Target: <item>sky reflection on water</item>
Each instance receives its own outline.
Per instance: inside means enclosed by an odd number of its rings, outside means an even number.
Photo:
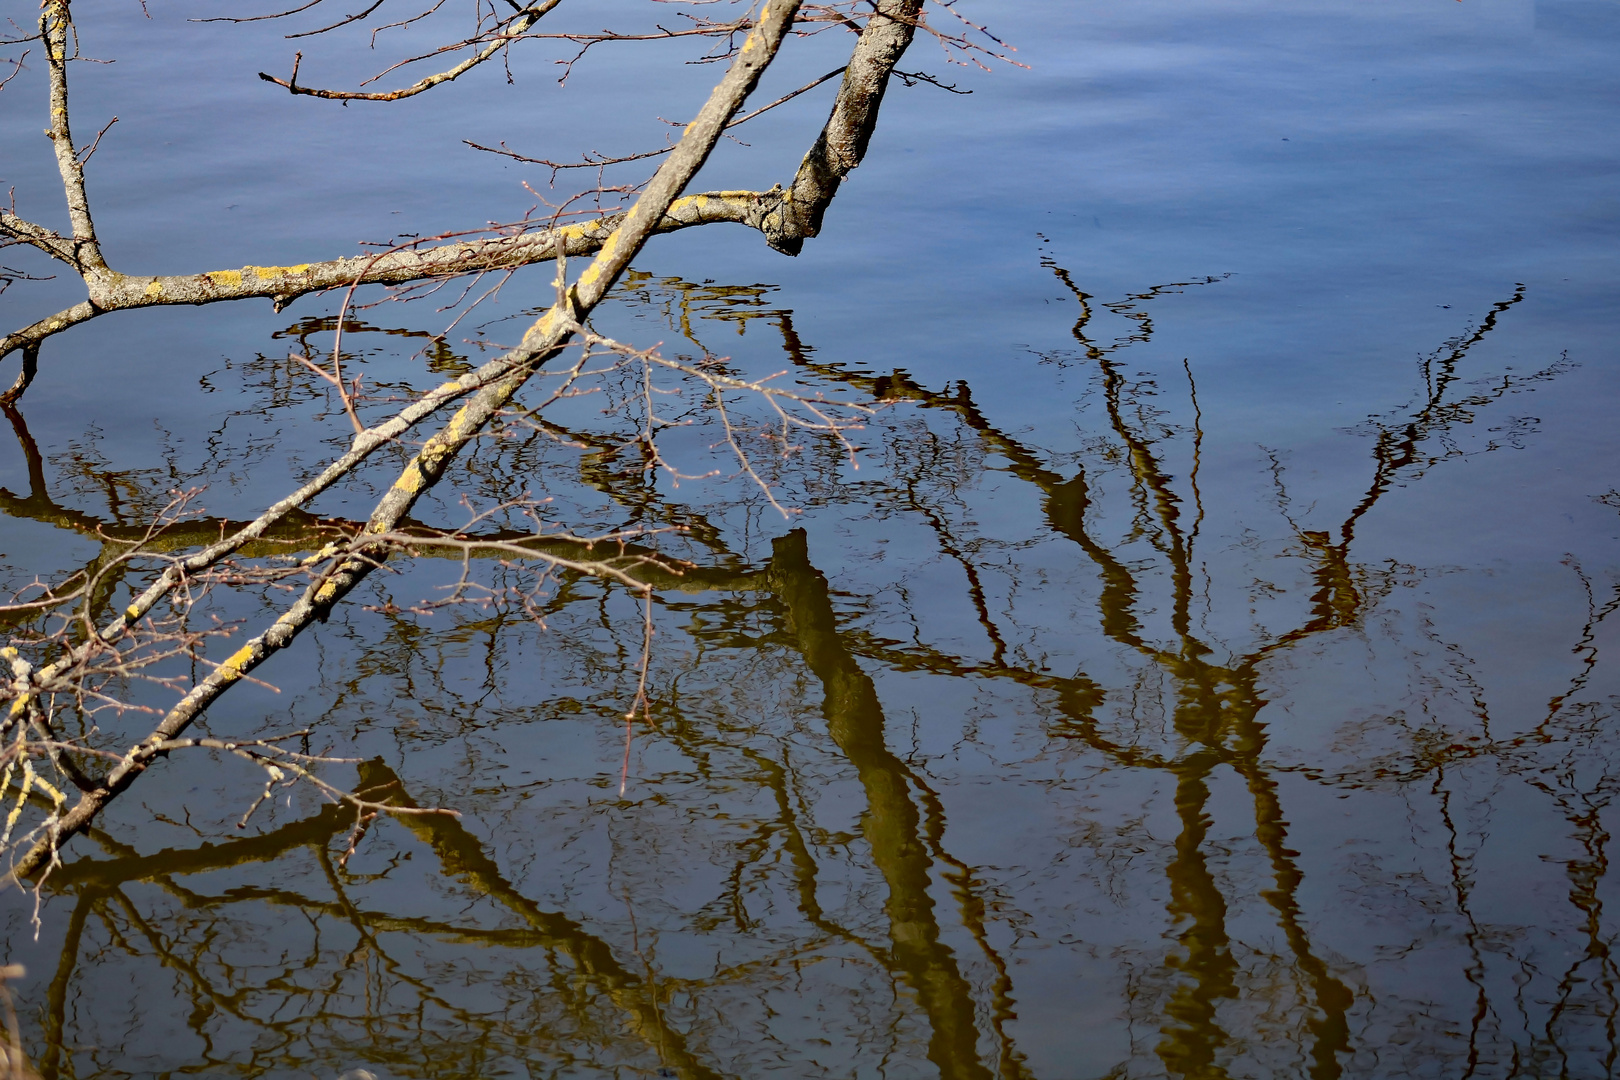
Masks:
[[[799,260],[776,257],[751,234],[701,231],[658,240],[598,324],[618,337],[880,402],[856,470],[816,442],[773,478],[802,515],[785,522],[743,481],[656,481],[588,405],[549,417],[579,448],[543,437],[480,449],[460,487],[485,503],[531,490],[575,528],[679,524],[694,573],[657,593],[650,724],[633,730],[625,798],[618,785],[643,626],[633,596],[574,580],[547,597],[543,629],[512,603],[423,617],[400,611],[455,576],[454,560],[421,558],[263,672],[281,694],[248,690],[210,715],[215,732],[250,735],[308,726],[364,763],[352,780],[403,804],[455,806],[464,817],[380,820],[342,865],[351,820],[298,796],[241,836],[242,779],[227,767],[154,777],[50,878],[37,941],[23,904],[4,910],[31,1053],[47,1077],[158,1074],[453,1076],[542,1075],[1081,1077],[1608,1076],[1615,1062],[1616,979],[1606,814],[1619,777],[1611,614],[1620,603],[1615,331],[1620,6],[1607,1],[1020,6],[986,15],[1033,69],[962,75],[967,99],[921,87],[892,94],[872,152]],[[450,152],[470,124],[537,144],[555,136],[522,95],[554,93],[543,64],[460,90],[498,103],[473,121],[454,97],[392,113],[286,100],[242,74],[272,67],[285,42],[183,25],[155,5],[152,24],[109,5],[104,51],[134,69],[75,97],[124,116],[95,181],[125,201],[98,222],[111,247],[162,270],[328,256],[432,205],[431,229],[522,210],[521,170]],[[207,483],[210,514],[242,519],[343,439],[342,414],[284,351],[334,306],[311,298],[276,316],[264,305],[119,314],[55,340],[0,465],[0,557],[17,583],[91,563],[179,484]],[[419,386],[478,357],[539,294],[514,289],[446,348],[413,352],[447,320],[419,305],[368,310],[348,336],[370,383]],[[793,125],[717,156],[700,185],[766,187],[793,166],[805,140]],[[371,475],[281,529],[261,554],[306,552],[371,502]],[[163,65],[194,65],[214,89],[208,128],[188,102],[157,104]],[[647,90],[632,79],[602,101],[601,150],[645,139],[613,106]],[[42,158],[4,164],[23,204],[54,192]],[[60,282],[4,295],[8,323],[48,310]],[[34,100],[10,87],[0,110],[4,138],[38,123]],[[701,463],[717,435],[707,422],[671,445]],[[465,512],[446,496],[423,519],[456,522]],[[409,171],[381,149],[422,145]],[[193,32],[221,51],[176,55]],[[485,560],[492,584],[524,575]],[[821,102],[792,115],[813,132]]]

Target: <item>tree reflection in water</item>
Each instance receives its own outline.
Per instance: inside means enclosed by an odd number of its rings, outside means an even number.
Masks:
[[[191,826],[202,842],[153,852],[149,836],[93,831],[102,850],[48,876],[61,959],[37,993],[34,1057],[47,1078],[168,1069],[252,1075],[367,1067],[404,1075],[939,1075],[947,1077],[1463,1074],[1530,1075],[1615,1063],[1616,972],[1602,910],[1613,749],[1595,638],[1620,593],[1574,564],[1590,613],[1568,634],[1580,666],[1533,726],[1498,725],[1461,649],[1395,600],[1429,570],[1354,558],[1355,531],[1380,505],[1448,459],[1494,449],[1520,434],[1468,434],[1475,419],[1566,368],[1465,379],[1467,355],[1524,296],[1522,288],[1424,360],[1412,402],[1366,424],[1371,476],[1331,529],[1305,528],[1279,452],[1261,466],[1262,515],[1283,524],[1280,542],[1239,543],[1214,565],[1247,572],[1291,625],[1249,628],[1246,648],[1208,629],[1216,607],[1250,586],[1217,582],[1198,549],[1206,519],[1203,426],[1191,360],[1172,372],[1187,402],[1121,359],[1153,339],[1152,302],[1216,279],[1160,287],[1102,304],[1050,259],[1045,262],[1081,310],[1061,366],[1086,372],[1097,416],[1080,453],[1055,453],[988,417],[965,382],[933,390],[903,371],[882,375],[819,359],[765,286],[714,286],[632,274],[620,301],[662,318],[706,357],[705,326],[778,337],[798,379],[887,402],[858,483],[843,474],[835,450],[813,446],[773,477],[811,506],[838,506],[852,541],[837,557],[794,528],[757,550],[757,499],[655,485],[630,440],[549,418],[469,463],[479,496],[506,500],[564,467],[590,492],[571,512],[683,529],[697,567],[658,584],[651,724],[641,732],[629,799],[615,799],[624,690],[637,680],[639,628],[631,598],[596,581],[566,580],[546,602],[544,629],[500,603],[432,623],[387,602],[433,580],[432,558],[379,591],[376,608],[335,618],[321,638],[322,733],[381,755],[358,767],[357,786],[395,804],[449,804],[470,815],[379,821],[345,862],[353,814],[329,806],[241,838],[219,839],[235,809]],[[139,532],[170,478],[121,473],[81,446],[47,462],[14,412],[30,493],[0,492],[0,511],[100,542],[92,572]],[[1362,642],[1381,681],[1422,688],[1423,713],[1389,715],[1279,747],[1268,696],[1345,640]],[[1512,784],[1539,793],[1566,830],[1535,837],[1543,859],[1567,847],[1567,907],[1533,927],[1498,917],[1481,865],[1494,800]],[[242,367],[261,415],[310,405],[320,393],[290,365],[263,360]],[[314,551],[351,522],[290,517],[247,556]],[[1402,821],[1406,837],[1345,834],[1319,807],[1349,795],[1374,831]],[[185,547],[222,530],[213,519],[178,526],[162,542]],[[927,533],[939,559],[880,544]],[[1315,807],[1303,832],[1284,805],[1291,791]],[[983,527],[993,503],[1038,514]],[[1126,322],[1111,342],[1092,329],[1100,311]],[[1087,658],[1068,676],[1050,670],[1067,653]],[[74,509],[100,490],[108,516]],[[436,342],[433,371],[461,362]]]

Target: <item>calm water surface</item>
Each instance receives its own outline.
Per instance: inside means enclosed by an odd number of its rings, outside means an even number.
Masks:
[[[409,613],[459,572],[452,559],[405,562],[274,662],[208,716],[213,734],[252,737],[302,728],[363,766],[331,777],[462,815],[381,820],[342,865],[352,817],[302,793],[234,828],[259,781],[229,762],[172,761],[138,785],[48,879],[41,909],[10,893],[2,921],[27,1045],[45,1076],[496,1077],[1608,1077],[1620,1054],[1620,962],[1608,846],[1620,781],[1616,608],[1620,606],[1620,303],[1620,4],[1610,0],[1051,4],[977,5],[1030,69],[953,70],[922,40],[904,66],[949,76],[973,95],[895,88],[869,157],[799,260],[782,259],[745,230],[691,232],[656,240],[597,324],[618,337],[881,406],[859,437],[858,469],[818,439],[768,469],[789,520],[744,479],[655,477],[595,403],[549,414],[553,428],[482,447],[423,520],[436,524],[529,492],[555,524],[583,531],[681,525],[653,542],[699,567],[654,597],[649,717],[625,733],[643,645],[640,600],[621,588],[564,578],[525,609],[526,568],[481,561],[492,604]],[[285,28],[187,24],[206,4],[76,4],[86,52],[118,63],[74,72],[79,130],[121,117],[90,167],[104,243],[128,271],[167,272],[335,257],[368,240],[516,218],[548,176],[465,149],[463,137],[556,156],[643,146],[705,93],[714,69],[672,69],[655,49],[586,67],[559,91],[544,47],[514,57],[514,86],[490,70],[390,110],[289,98],[253,77],[291,63]],[[275,315],[267,304],[116,314],[53,340],[0,458],[0,562],[13,586],[91,564],[185,485],[219,518],[246,519],[347,443],[341,410],[287,350],[329,346],[336,300],[310,297]],[[360,311],[345,340],[370,385],[422,389],[513,338],[550,283],[536,268],[425,350],[452,317],[429,301]],[[37,67],[0,93],[1,173],[22,214],[56,220]],[[767,186],[788,176],[825,114],[827,90],[715,158],[701,187]],[[696,474],[719,462],[713,417],[685,398],[668,449]],[[9,328],[79,298],[63,280],[14,286],[0,301]],[[326,517],[362,516],[399,463],[386,461],[312,507]],[[304,71],[340,81],[372,60],[359,41],[310,48]],[[784,55],[783,90],[825,70],[839,42]],[[219,614],[261,623],[281,596],[220,599]],[[298,521],[267,552],[319,547]]]

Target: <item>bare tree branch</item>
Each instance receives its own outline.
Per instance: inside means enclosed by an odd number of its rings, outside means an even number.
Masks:
[[[543,0],[538,4],[525,8],[494,31],[445,48],[439,51],[456,51],[486,40],[490,43],[480,52],[449,69],[424,78],[408,87],[385,92],[338,91],[297,86],[296,82],[298,65],[296,60],[291,76],[284,80],[263,72],[258,73],[260,79],[284,87],[294,94],[336,100],[394,101],[417,95],[443,83],[450,82],[489,59],[523,35],[526,31],[557,6],[560,0]],[[378,0],[371,8],[342,22],[308,34],[323,33],[364,17],[382,3]]]
[[[524,156],[506,148],[503,143],[500,149],[491,148],[469,140],[463,140],[465,144],[480,151],[502,155],[522,162],[545,165],[552,169],[553,179],[558,171],[571,169],[601,167],[660,156],[674,149],[674,144],[653,150],[619,157],[598,156],[593,158],[588,153],[583,161],[570,163],[558,163],[549,160]],[[842,66],[766,105],[728,123],[728,129],[738,126],[818,86],[843,73],[846,68]]]
[[[50,127],[46,133],[53,143],[59,170],[66,195],[74,242],[75,264],[93,272],[107,269],[97,239],[85,189],[82,161],[72,139],[69,120],[66,66],[70,58],[68,51],[71,25],[68,0],[46,0],[40,18],[41,34],[47,53],[50,84]]]
[[[520,346],[511,352],[515,369],[506,377],[482,388],[420,451],[373,511],[366,530],[377,537],[395,529],[420,496],[438,481],[460,450],[468,444],[580,327],[579,322],[606,296],[609,289],[660,225],[677,196],[704,163],[727,125],[774,57],[791,26],[800,1],[767,2],[728,71],[673,152],[576,283],[564,291],[559,274],[559,300],[529,330]],[[83,793],[70,811],[53,813],[38,840],[12,867],[11,879],[23,878],[46,866],[66,838],[83,829],[106,804],[129,787],[214,700],[294,639],[360,583],[386,554],[386,544],[354,551],[314,585],[267,630],[256,636],[195,686],[141,742],[130,748],[95,790]],[[13,708],[26,707],[27,691],[21,692]]]
[[[862,162],[876,125],[878,113],[892,71],[914,36],[924,0],[874,0],[875,10],[858,39],[829,119],[818,139],[804,159],[790,187],[783,214],[791,219],[776,239],[766,238],[776,250],[795,255],[802,249],[804,239],[818,235],[824,215],[845,176]]]
[[[521,225],[506,235],[481,237],[437,246],[408,245],[384,253],[287,266],[249,266],[187,275],[133,276],[108,270],[95,247],[96,266],[81,261],[79,237],[70,240],[11,216],[0,216],[0,229],[67,262],[83,274],[89,293],[89,306],[80,305],[0,339],[0,355],[38,344],[57,331],[107,312],[159,305],[193,304],[261,297],[271,299],[278,309],[307,293],[370,284],[400,284],[466,273],[510,269],[552,259],[560,249],[567,257],[595,254],[625,219],[617,213],[584,222],[530,233]],[[922,0],[881,0],[861,31],[829,119],[788,190],[710,192],[674,200],[654,228],[659,233],[725,221],[757,228],[773,248],[796,255],[807,237],[817,235],[822,217],[843,180],[864,158],[888,79],[915,32]],[[749,119],[831,78],[830,74],[734,122]],[[53,100],[66,100],[65,74],[53,69]],[[16,401],[33,377],[25,371],[3,400]],[[79,197],[83,197],[82,168],[70,153]],[[52,0],[52,10],[67,18],[66,4]],[[524,10],[544,14],[545,4]],[[65,28],[54,31],[65,40]]]

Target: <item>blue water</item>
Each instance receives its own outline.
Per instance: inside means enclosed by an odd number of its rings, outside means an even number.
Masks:
[[[1617,1051],[1609,804],[1620,778],[1611,612],[1620,596],[1616,402],[1620,395],[1620,4],[1609,0],[1063,5],[1021,2],[960,8],[1017,49],[980,72],[920,38],[902,64],[973,91],[893,87],[870,152],[797,260],[728,225],[656,238],[596,325],[606,334],[885,405],[856,437],[858,470],[822,439],[769,470],[790,519],[737,472],[702,410],[667,445],[698,479],[644,478],[631,452],[599,456],[548,440],[484,448],[420,516],[435,524],[523,492],[552,498],[549,521],[582,531],[679,523],[692,531],[656,540],[717,575],[656,597],[648,721],[636,721],[622,798],[623,714],[636,691],[642,627],[634,598],[586,582],[547,586],[543,626],[508,595],[490,607],[399,614],[457,574],[445,559],[403,565],[272,664],[209,713],[214,733],[259,736],[307,727],[343,756],[377,760],[416,803],[459,809],[458,824],[381,821],[340,869],[348,828],[304,790],[235,829],[259,782],[245,769],[195,758],[158,769],[68,850],[40,909],[9,893],[4,927],[26,1047],[48,1075],[533,1076],[1609,1076]],[[549,158],[640,149],[689,117],[719,73],[681,43],[605,49],[558,87],[554,43],[532,42],[448,87],[389,107],[296,99],[255,78],[305,51],[301,80],[348,86],[462,16],[368,38],[283,40],[283,24],[189,24],[220,5],[87,3],[74,7],[86,54],[117,63],[73,69],[77,137],[119,115],[89,166],[108,259],[127,273],[181,272],[332,257],[396,237],[508,221],[590,182],[476,153],[463,138]],[[71,572],[104,550],[85,520],[132,527],[173,488],[201,485],[209,514],[246,518],[347,443],[341,408],[285,356],[297,321],[336,313],[336,297],[309,297],[276,315],[266,302],[110,315],[49,341],[22,410],[48,489],[0,519],[0,560],[14,585]],[[765,187],[788,178],[825,116],[831,84],[749,123],[704,169],[698,188]],[[0,96],[0,175],[22,215],[60,225],[38,57]],[[474,364],[549,297],[550,269],[524,271],[446,336],[449,351]],[[373,385],[432,386],[421,338],[353,332],[351,364]],[[844,38],[794,40],[758,95],[777,96],[838,64]],[[457,316],[437,299],[365,309],[368,327],[439,333]],[[8,329],[79,299],[62,277],[0,295]],[[394,459],[319,499],[319,514],[364,516]],[[630,2],[568,10],[546,21],[584,29],[649,16]],[[556,418],[620,447],[626,430],[585,399]],[[259,626],[286,600],[250,590],[215,609]],[[22,450],[0,453],[0,487],[20,500],[32,482]],[[533,586],[518,568],[484,565],[481,582]],[[146,730],[135,716],[102,721],[109,738]],[[13,248],[5,265],[51,272]]]

